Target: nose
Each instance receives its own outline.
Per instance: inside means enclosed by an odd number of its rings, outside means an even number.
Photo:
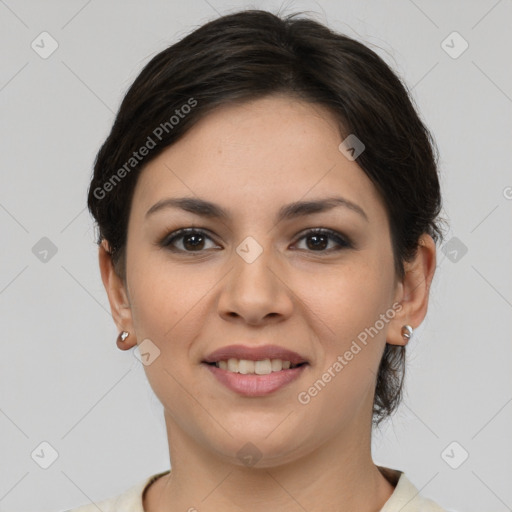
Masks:
[[[251,325],[262,325],[266,323],[279,323],[291,315],[293,308],[293,294],[288,284],[282,268],[272,256],[270,249],[265,249],[254,261],[248,262],[237,253],[233,253],[233,269],[228,274],[218,302],[219,315],[225,320],[245,323]]]

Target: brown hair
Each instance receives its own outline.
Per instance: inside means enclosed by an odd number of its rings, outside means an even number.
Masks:
[[[216,108],[277,93],[284,93],[305,101],[326,106],[337,116],[342,137],[354,134],[365,144],[365,150],[357,157],[357,163],[372,181],[384,201],[389,218],[396,273],[404,278],[404,263],[415,256],[419,237],[424,233],[430,234],[436,242],[444,237],[437,219],[442,207],[435,144],[429,132],[420,119],[403,84],[383,60],[366,46],[298,13],[282,17],[262,10],[243,10],[208,22],[152,58],[140,73],[125,95],[110,133],[97,155],[88,195],[88,206],[99,227],[98,243],[107,239],[116,272],[126,280],[125,253],[128,221],[133,193],[141,168],[181,137],[199,120]],[[386,344],[378,372],[372,417],[375,425],[392,413],[400,402],[405,368],[405,347]],[[142,159],[138,152],[143,146],[151,148]]]

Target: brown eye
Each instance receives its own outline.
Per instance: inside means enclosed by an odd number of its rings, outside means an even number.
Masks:
[[[323,229],[316,229],[306,232],[299,240],[306,239],[306,250],[317,252],[330,252],[352,247],[351,243],[340,235],[340,234],[334,231],[325,228]],[[331,241],[336,243],[338,247],[331,248],[327,250],[326,249]]]
[[[161,246],[168,248],[170,250],[177,252],[201,252],[205,249],[218,247],[214,242],[213,247],[206,247],[208,240],[213,242],[212,238],[203,231],[201,230],[190,228],[181,229],[172,233],[164,238],[161,243]]]

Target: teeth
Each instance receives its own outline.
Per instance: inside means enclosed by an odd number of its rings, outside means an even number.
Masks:
[[[239,360],[238,363],[238,373],[245,374],[251,373],[255,373],[255,363],[254,361],[246,360]]]
[[[217,367],[231,372],[245,374],[249,374],[266,375],[275,372],[289,369],[291,366],[291,362],[278,359],[267,359],[255,361],[241,359],[231,358],[226,361],[220,361],[216,363]]]
[[[274,371],[280,371],[283,367],[283,361],[278,359],[275,359],[271,360],[271,370]]]
[[[238,360],[233,358],[229,358],[227,362],[227,370],[233,372],[238,372]]]
[[[259,375],[266,375],[272,373],[272,369],[271,360],[269,359],[264,359],[266,360],[256,361],[254,364],[254,373],[258,374]]]

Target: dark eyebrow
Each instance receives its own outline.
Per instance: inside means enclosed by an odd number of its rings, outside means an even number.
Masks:
[[[296,202],[286,205],[279,210],[277,217],[277,222],[316,213],[327,211],[338,206],[345,207],[360,214],[368,222],[368,217],[362,208],[356,204],[348,200],[341,197],[330,197],[320,200],[302,201]],[[217,218],[223,220],[229,220],[231,216],[227,211],[218,205],[202,199],[189,197],[183,197],[181,198],[169,198],[163,199],[154,204],[146,213],[146,218],[158,211],[168,208],[179,208],[191,213],[208,218]]]

